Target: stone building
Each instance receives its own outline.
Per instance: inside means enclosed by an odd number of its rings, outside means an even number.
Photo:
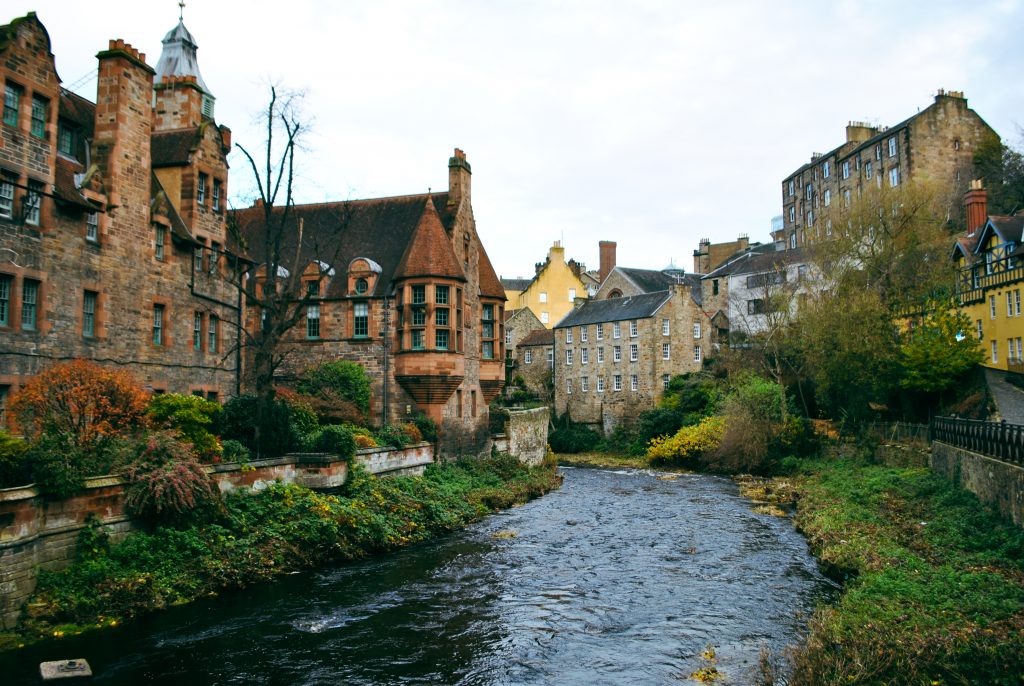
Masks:
[[[589,297],[584,265],[571,260],[567,263],[565,259],[565,250],[559,241],[555,241],[544,262],[535,264],[535,276],[531,279],[502,279],[502,284],[511,309],[530,308],[545,327],[549,328],[573,309],[576,299]]]
[[[213,98],[198,72],[195,41],[181,22],[163,38],[163,54],[155,70],[133,46],[118,39],[98,54],[98,84],[95,104],[61,87],[48,34],[34,12],[0,27],[0,78],[4,86],[4,109],[0,132],[0,341],[0,400],[46,366],[72,358],[85,358],[130,371],[155,392],[195,393],[218,399],[237,391],[239,380],[234,338],[240,312],[238,293],[218,275],[229,267],[223,251],[228,171],[225,156],[230,147],[230,131],[214,122]]]
[[[489,450],[488,405],[499,393],[505,380],[505,295],[477,232],[471,201],[471,166],[458,148],[448,162],[449,186],[448,192],[292,206],[285,228],[283,254],[298,254],[299,265],[310,277],[302,295],[311,294],[304,325],[290,331],[290,352],[278,372],[283,382],[320,362],[343,359],[361,363],[372,379],[371,414],[375,422],[395,422],[421,411],[440,424],[439,450],[442,455],[475,454]],[[265,257],[259,253],[267,227],[261,205],[234,212],[238,227],[250,247],[249,257],[259,264]],[[260,316],[254,311],[247,325],[257,327]]]
[[[783,228],[772,236],[788,250],[803,245],[809,240],[828,232],[824,217],[832,203],[847,203],[864,189],[873,185],[894,187],[913,179],[928,179],[950,187],[963,186],[972,178],[973,156],[981,141],[997,134],[980,116],[967,106],[967,101],[962,92],[939,90],[930,106],[894,126],[880,127],[860,122],[850,122],[846,128],[846,142],[826,153],[812,155],[811,160],[794,171],[782,181]]]
[[[558,415],[568,413],[573,422],[590,424],[607,435],[619,424],[633,421],[639,413],[653,408],[672,376],[700,370],[706,353],[709,318],[702,309],[700,281],[698,275],[667,275],[650,270],[627,270],[617,266],[604,281],[596,299],[582,304],[554,327],[554,372],[555,410]],[[657,290],[643,291],[643,286],[653,286],[667,276]],[[633,289],[630,293],[622,292],[623,288]],[[638,279],[639,274],[652,280]]]
[[[512,373],[523,378],[527,389],[535,394],[541,401],[549,403],[553,400],[554,333],[551,329],[542,328],[529,333],[519,341],[515,351]]]
[[[504,333],[505,341],[506,382],[510,381],[516,362],[516,350],[521,340],[533,332],[539,330],[547,330],[530,308],[521,308],[517,310],[506,309]]]

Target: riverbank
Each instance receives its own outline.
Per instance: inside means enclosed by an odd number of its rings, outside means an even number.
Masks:
[[[580,467],[591,467],[617,469],[650,469],[651,467],[646,457],[593,451],[570,454],[557,454],[558,464],[562,465]]]
[[[79,541],[78,560],[65,571],[43,574],[17,631],[0,637],[0,648],[10,648],[47,637],[59,637],[119,623],[140,615],[328,562],[353,560],[384,553],[455,530],[496,510],[523,503],[559,487],[561,478],[551,465],[528,469],[511,456],[498,457],[430,466],[423,478],[401,477],[380,480],[356,469],[338,495],[325,495],[298,486],[275,484],[258,493],[237,493],[227,496],[217,520],[181,529],[162,528],[132,533],[124,542],[111,546],[100,529],[86,529]]]

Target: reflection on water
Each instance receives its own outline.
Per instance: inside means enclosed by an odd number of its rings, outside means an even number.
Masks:
[[[651,472],[566,469],[564,488],[537,501],[494,516],[458,534],[384,558],[292,576],[281,581],[172,610],[116,630],[42,646],[0,659],[0,673],[26,683],[35,683],[38,661],[71,657],[87,657],[97,675],[93,682],[107,684],[446,684],[678,684],[704,663],[699,654],[713,644],[726,683],[749,684],[762,644],[777,650],[796,639],[813,604],[831,590],[788,520],[752,513],[728,480],[691,474],[672,481],[659,480]]]

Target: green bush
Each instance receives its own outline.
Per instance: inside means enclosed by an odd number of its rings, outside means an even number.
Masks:
[[[570,425],[555,429],[549,435],[549,444],[555,453],[571,454],[591,451],[597,448],[601,441],[600,434],[584,426]]]
[[[32,474],[31,465],[27,457],[28,443],[21,439],[10,436],[6,431],[0,430],[0,489],[25,485],[32,481]]]
[[[271,407],[269,416],[263,430],[262,440],[263,446],[262,452],[256,442],[257,398],[252,395],[241,395],[231,399],[224,405],[219,424],[220,434],[223,439],[237,440],[247,447],[253,454],[269,457],[282,455],[300,444],[291,420],[291,410],[285,402],[276,399]]]
[[[251,454],[248,448],[240,442],[232,439],[222,441],[223,455],[223,461],[231,463],[240,462],[248,462],[251,458]]]
[[[417,414],[412,417],[412,422],[419,430],[423,440],[432,443],[436,443],[438,435],[438,428],[436,422],[424,414]]]
[[[215,511],[220,502],[219,489],[193,455],[188,446],[170,432],[155,432],[143,440],[136,462],[124,474],[130,483],[125,492],[125,507],[130,514],[155,524],[181,525],[208,516]]]
[[[374,431],[374,436],[378,444],[382,446],[391,446],[395,448],[402,449],[410,442],[408,436],[401,426],[386,424]]]
[[[206,461],[214,461],[222,455],[222,447],[211,430],[222,412],[221,405],[198,396],[167,393],[152,396],[147,412],[151,421],[156,428],[173,430],[185,441],[191,444],[197,457]]]
[[[32,442],[26,456],[32,470],[32,479],[43,494],[50,498],[59,500],[68,498],[80,492],[84,487],[85,478],[92,472],[89,465],[91,461],[85,449],[70,437],[57,433],[43,433]]]
[[[323,364],[307,370],[300,379],[296,389],[305,394],[328,400],[341,400],[352,404],[363,413],[368,412],[371,392],[371,381],[364,368],[357,363],[341,360]]]
[[[338,455],[346,460],[351,460],[356,450],[356,443],[352,430],[346,426],[336,425],[329,425],[322,428],[316,437],[315,448],[316,452],[324,452]]]

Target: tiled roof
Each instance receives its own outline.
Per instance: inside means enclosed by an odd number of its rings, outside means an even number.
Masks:
[[[188,164],[191,153],[197,146],[199,138],[199,126],[178,130],[158,132],[153,133],[151,139],[151,151],[153,167],[179,166]]]
[[[54,195],[60,202],[87,209],[96,209],[81,193],[75,182],[75,174],[85,171],[83,166],[75,160],[70,159],[58,154],[56,161],[55,172]]]
[[[539,329],[530,332],[520,340],[516,347],[533,346],[549,346],[554,344],[554,331],[547,329]]]
[[[395,270],[393,278],[397,280],[413,277],[442,277],[465,281],[466,277],[455,254],[450,241],[442,225],[436,209],[429,196],[424,199],[422,213],[415,229]]]
[[[164,190],[156,174],[151,171],[151,206],[153,210],[165,216],[170,220],[172,237],[184,242],[193,243],[197,242]]]
[[[520,291],[526,290],[527,287],[532,283],[532,279],[516,278],[501,278],[500,281],[502,286],[505,290]]]
[[[481,242],[478,266],[480,295],[487,297],[499,299],[503,301],[507,300],[504,289],[490,261],[488,256]]]
[[[293,206],[285,226],[284,255],[295,255],[299,219],[303,222],[302,241],[300,259],[304,265],[318,259],[341,269],[356,257],[368,257],[381,265],[382,270],[371,295],[380,297],[390,292],[390,285],[405,250],[423,214],[428,194]],[[258,262],[264,261],[264,211],[260,205],[233,212],[240,232],[247,241],[246,255]],[[449,229],[455,220],[447,205],[448,193],[433,193],[432,200],[442,226]],[[344,279],[332,279],[325,296],[345,295]],[[275,207],[274,216],[280,217],[283,209]]]
[[[671,291],[665,290],[636,296],[587,301],[564,317],[554,328],[559,328],[596,323],[646,318],[651,316],[671,297]]]

